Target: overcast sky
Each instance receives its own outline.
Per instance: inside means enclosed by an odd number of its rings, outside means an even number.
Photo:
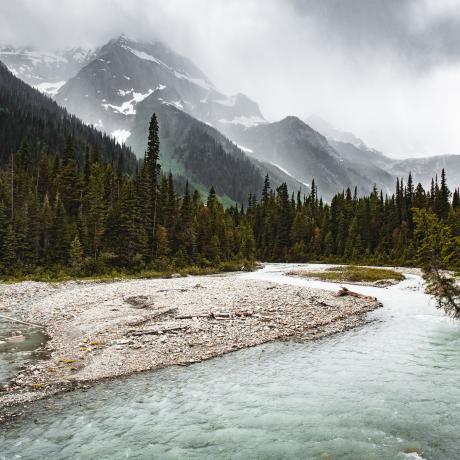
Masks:
[[[46,49],[67,45],[99,45],[121,32],[142,39],[159,38],[194,61],[222,91],[229,94],[243,92],[258,102],[265,116],[273,121],[288,115],[307,116],[315,113],[341,129],[352,131],[369,145],[395,157],[450,153],[460,154],[460,0],[100,0],[0,0],[0,44],[33,45]]]

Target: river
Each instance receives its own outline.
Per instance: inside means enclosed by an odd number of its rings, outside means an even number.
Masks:
[[[349,286],[353,290],[378,297],[385,306],[369,314],[370,324],[320,341],[272,343],[241,351],[188,367],[169,368],[98,385],[86,391],[74,392],[36,403],[27,409],[26,416],[0,427],[0,458],[65,458],[112,459],[116,458],[277,459],[291,458],[312,459],[460,459],[460,324],[435,309],[433,300],[424,293],[420,276],[408,275],[403,282],[388,288]],[[257,279],[338,290],[338,284],[306,280],[285,275],[292,268],[314,266],[294,264],[270,264],[256,272],[229,276]]]

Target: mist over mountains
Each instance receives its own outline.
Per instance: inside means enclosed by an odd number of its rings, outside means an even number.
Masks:
[[[307,191],[314,178],[322,196],[327,199],[341,189],[356,189],[359,194],[369,193],[375,185],[388,193],[392,190],[397,176],[406,178],[411,171],[414,179],[427,186],[433,175],[444,167],[448,170],[449,184],[452,188],[460,183],[460,155],[447,155],[418,159],[395,160],[369,147],[355,134],[339,130],[315,115],[304,120],[293,115],[274,122],[267,121],[256,102],[245,94],[226,95],[189,59],[176,53],[166,44],[158,41],[148,42],[121,35],[94,49],[74,48],[56,52],[44,52],[26,48],[0,47],[0,58],[16,76],[53,98],[57,103],[89,124],[113,137],[118,143],[130,146],[138,157],[142,157],[146,145],[148,121],[153,111],[159,116],[163,168],[190,180],[195,187],[205,190],[211,185],[216,186],[220,194],[232,201],[244,201],[249,193],[258,193],[265,174],[270,174],[274,187],[286,181],[291,191]],[[198,139],[205,146],[200,152]]]

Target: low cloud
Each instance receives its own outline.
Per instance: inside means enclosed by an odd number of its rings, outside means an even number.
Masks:
[[[339,0],[174,0],[82,0],[78,2],[67,0],[17,0],[0,4],[0,42],[49,49],[59,46],[100,45],[122,32],[141,39],[160,39],[191,59],[226,93],[244,92],[257,101],[268,118],[274,121],[290,114],[306,117],[313,112],[342,129],[352,131],[370,145],[390,155],[405,156],[451,153],[460,153],[460,92],[458,85],[460,74],[460,2],[452,0],[357,0],[346,2]]]

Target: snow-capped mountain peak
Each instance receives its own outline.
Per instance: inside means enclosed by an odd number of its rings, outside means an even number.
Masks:
[[[80,47],[76,48],[65,48],[61,50],[53,51],[44,51],[28,47],[16,48],[9,46],[0,47],[0,59],[9,69],[12,73],[27,83],[35,87],[41,91],[53,96],[64,83],[78,72],[82,66],[94,58],[96,51],[93,49]]]
[[[163,104],[171,105],[228,134],[235,130],[239,130],[266,122],[257,104],[242,94],[228,96],[219,91],[204,73],[189,59],[173,51],[161,41],[142,41],[122,34],[101,47],[94,59],[81,68],[80,72],[57,91],[56,100],[89,123],[98,125],[110,133],[130,131],[137,112],[137,106],[148,98],[153,98]]]
[[[135,121],[138,105],[148,98],[153,98],[161,104],[172,106],[218,129],[231,138],[235,133],[266,122],[257,104],[242,93],[230,96],[219,91],[206,75],[189,59],[177,53],[160,40],[142,41],[122,33],[97,49],[79,47],[50,52],[24,48],[0,47],[0,58],[14,74],[51,97],[88,123],[106,131],[123,142],[129,139],[129,133]]]

